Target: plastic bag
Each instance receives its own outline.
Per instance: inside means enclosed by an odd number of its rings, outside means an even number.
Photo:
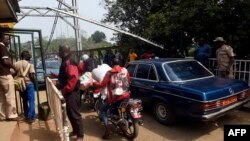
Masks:
[[[98,81],[99,82],[101,82],[102,81],[104,77],[107,72],[107,71],[111,70],[111,67],[110,66],[106,64],[101,64],[103,65],[99,65],[97,68],[93,69],[92,74],[94,79]]]
[[[83,90],[87,89],[88,88],[93,85],[93,80],[91,72],[85,72],[80,78],[80,89]]]

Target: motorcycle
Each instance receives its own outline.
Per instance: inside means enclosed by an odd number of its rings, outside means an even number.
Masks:
[[[96,110],[95,107],[95,105],[100,96],[100,92],[95,91],[91,86],[90,88],[86,89],[82,94],[82,98],[80,99],[82,99],[84,103],[86,103],[90,104],[91,108],[94,108],[92,109]]]
[[[142,101],[138,99],[125,99],[127,100],[123,100],[118,107],[111,105],[111,106],[108,111],[108,119],[111,124],[117,129],[120,129],[125,137],[130,140],[135,139],[138,135],[139,129],[139,125],[142,125],[143,121],[142,122],[142,117],[141,112],[143,108],[142,105]],[[95,104],[96,111],[100,119],[100,111],[99,111],[102,100],[103,99],[98,99]]]

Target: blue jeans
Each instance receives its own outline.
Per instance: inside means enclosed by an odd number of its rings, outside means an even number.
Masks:
[[[106,102],[102,100],[100,107],[100,115],[101,119],[104,123],[104,125],[108,125],[108,110],[110,107],[110,105]]]
[[[119,114],[118,109],[119,106],[122,101],[122,100],[114,102],[113,101],[112,105],[111,105],[104,101],[102,101],[100,108],[100,113],[101,119],[104,123],[104,125],[107,125],[108,123],[108,111],[111,106],[112,106],[111,112],[114,114],[118,115]]]
[[[25,118],[29,120],[34,120],[35,118],[35,104],[34,89],[34,84],[32,83],[26,83],[26,89],[25,91],[20,93],[21,96],[23,100],[23,106]]]

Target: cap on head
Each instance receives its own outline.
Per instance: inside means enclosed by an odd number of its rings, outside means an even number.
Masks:
[[[212,41],[216,42],[225,42],[224,38],[222,37],[216,37],[215,40]]]
[[[87,54],[83,54],[82,59],[85,61],[89,59],[89,56]]]

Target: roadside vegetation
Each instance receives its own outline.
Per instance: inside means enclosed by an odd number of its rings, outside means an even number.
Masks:
[[[108,11],[108,13],[103,21],[115,24],[118,28],[147,37],[159,43],[164,45],[166,50],[167,50],[173,45],[177,46],[183,53],[184,48],[191,45],[191,40],[192,38],[196,40],[200,37],[204,37],[212,44],[213,39],[218,36],[223,36],[234,49],[238,57],[243,57],[248,54],[250,54],[250,48],[248,47],[250,44],[250,0],[232,0],[228,1],[224,0],[124,0],[103,0],[103,4]],[[148,44],[139,41],[131,37],[118,33],[115,39],[118,43],[118,45],[128,44],[132,46],[148,46]]]

